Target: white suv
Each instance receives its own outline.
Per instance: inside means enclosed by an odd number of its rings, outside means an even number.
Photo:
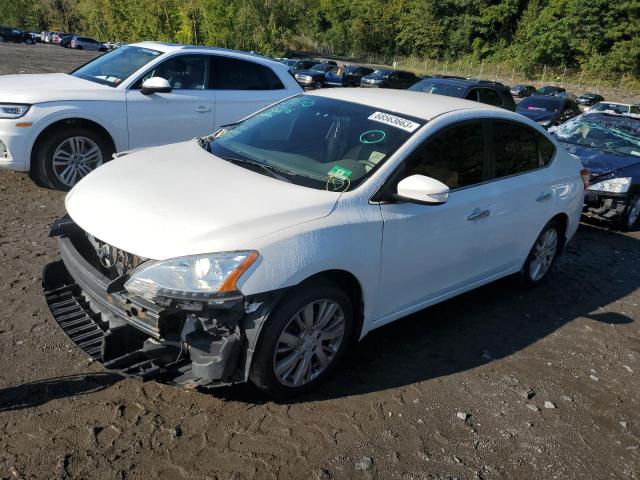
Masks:
[[[179,384],[216,385],[248,381],[276,397],[296,394],[313,386],[335,367],[348,347],[372,330],[411,313],[507,275],[521,272],[527,284],[541,283],[566,242],[575,234],[581,214],[585,189],[579,160],[566,153],[541,127],[519,114],[469,101],[417,92],[361,89],[329,89],[290,98],[207,138],[134,152],[110,162],[83,179],[66,197],[68,216],[54,223],[51,234],[59,237],[61,260],[48,265],[43,275],[46,300],[60,326],[81,348],[111,369]]]
[[[232,123],[276,101],[301,92],[301,88],[284,65],[264,57],[221,49],[146,42],[122,47],[99,57],[69,74],[41,74],[0,76],[0,168],[31,172],[32,176],[42,184],[67,190],[85,175],[110,158],[114,152],[181,141],[210,133],[222,125]]]

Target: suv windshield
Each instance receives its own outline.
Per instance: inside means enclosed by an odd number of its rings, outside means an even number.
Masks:
[[[408,90],[442,95],[454,97],[462,97],[466,87],[431,79],[424,79],[411,86]]]
[[[563,142],[597,148],[622,154],[640,157],[640,121],[633,118],[614,116],[602,114],[587,113],[574,118],[557,127],[554,133],[557,139]]]
[[[87,80],[113,87],[116,87],[139,69],[159,56],[161,52],[145,48],[130,46],[125,46],[112,51],[97,58],[72,72],[71,75]]]
[[[363,105],[327,98],[305,95],[286,100],[257,114],[237,125],[217,132],[208,146],[209,151],[219,157],[265,174],[303,186],[330,191],[345,191],[354,189],[368,177],[374,169],[385,161],[423,125],[425,121],[403,115],[379,110]]]

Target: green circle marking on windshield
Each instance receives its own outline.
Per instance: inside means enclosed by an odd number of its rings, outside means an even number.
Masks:
[[[360,138],[360,142],[364,144],[374,144],[383,141],[386,136],[385,132],[381,130],[371,130],[365,132],[361,134]]]

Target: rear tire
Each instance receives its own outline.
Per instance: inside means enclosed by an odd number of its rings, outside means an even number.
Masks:
[[[530,287],[538,285],[544,282],[552,268],[562,247],[564,232],[562,225],[558,220],[552,220],[546,224],[537,238],[521,271],[521,275],[524,285]]]
[[[60,190],[66,191],[73,187],[78,181],[96,168],[110,159],[114,150],[108,139],[91,129],[80,126],[74,126],[54,131],[50,134],[40,143],[34,156],[34,163],[32,167],[32,175],[38,183]]]
[[[278,399],[290,398],[301,394],[313,388],[325,379],[338,365],[350,343],[354,326],[354,318],[352,302],[347,294],[335,284],[322,280],[303,284],[288,294],[267,318],[256,347],[249,375],[250,381],[261,391],[271,397]]]

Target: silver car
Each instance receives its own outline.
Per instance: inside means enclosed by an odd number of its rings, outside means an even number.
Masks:
[[[81,37],[76,35],[72,39],[70,44],[71,48],[83,50],[95,51],[99,51],[106,52],[108,48],[103,44],[93,39],[85,37]]]

